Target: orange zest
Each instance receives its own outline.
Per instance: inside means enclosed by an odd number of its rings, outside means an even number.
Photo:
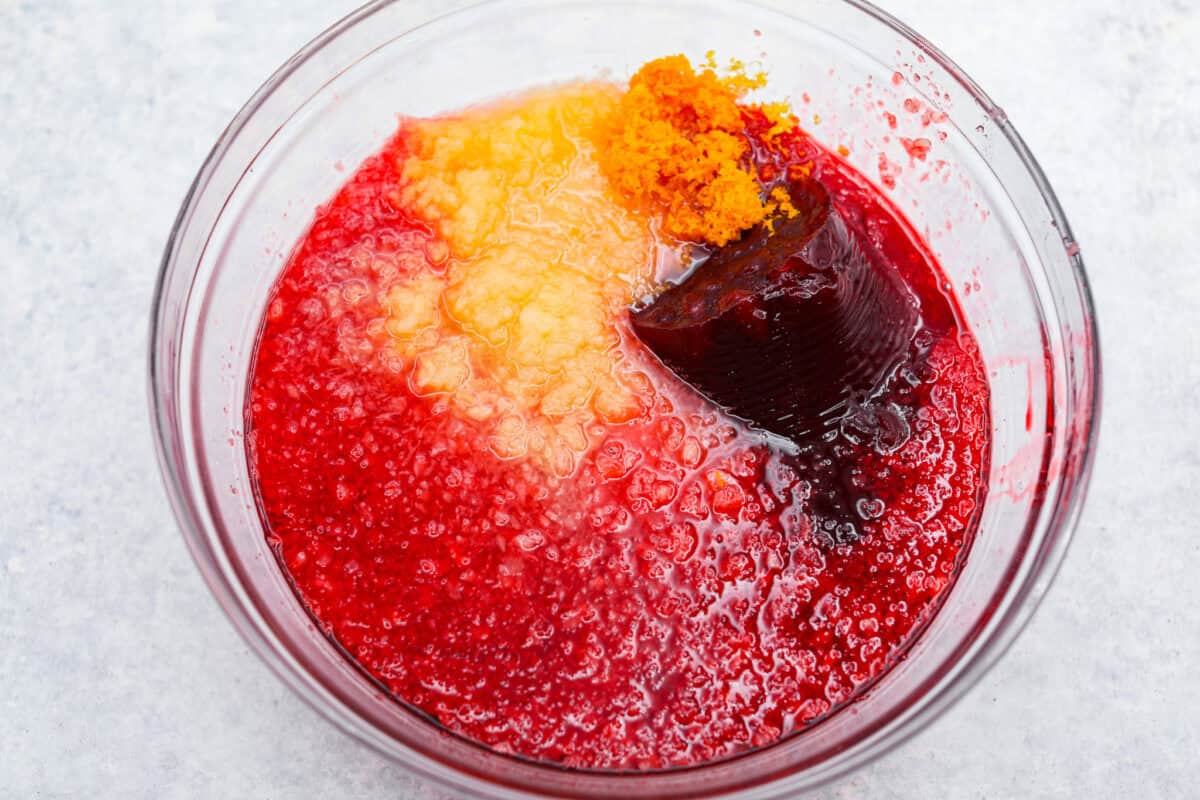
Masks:
[[[749,91],[765,84],[764,75],[748,76],[742,64],[732,64],[732,74],[723,78],[716,74],[711,56],[699,72],[683,54],[650,61],[635,74],[612,114],[597,126],[597,151],[600,167],[616,194],[629,206],[656,216],[661,233],[676,240],[722,246],[739,237],[744,231],[778,213],[795,213],[783,192],[766,192],[753,167],[744,111],[739,101]]]

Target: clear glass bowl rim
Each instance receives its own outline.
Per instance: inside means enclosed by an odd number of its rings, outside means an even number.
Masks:
[[[949,57],[913,29],[865,0],[833,0],[872,17],[905,38],[948,73],[966,90],[1008,140],[1040,193],[1070,258],[1075,289],[1088,339],[1088,363],[1077,365],[1088,377],[1075,414],[1076,427],[1060,435],[1073,437],[1065,452],[1063,471],[1071,470],[1070,480],[1061,480],[1057,496],[1044,499],[1054,512],[1040,547],[1025,556],[1031,567],[1011,599],[1005,616],[952,682],[914,702],[908,716],[862,746],[851,747],[826,764],[814,780],[784,787],[775,775],[762,782],[748,781],[756,797],[777,797],[770,788],[784,788],[789,795],[830,783],[879,758],[913,737],[944,713],[987,673],[1024,629],[1056,575],[1067,550],[1085,500],[1098,437],[1101,405],[1101,352],[1093,296],[1075,238],[1061,206],[1042,169],[1001,108]],[[214,169],[228,151],[229,146],[263,103],[296,69],[343,32],[389,6],[405,0],[373,0],[327,28],[283,64],[241,108],[213,146],[188,191],[171,230],[160,265],[151,307],[148,355],[148,392],[155,448],[165,489],[192,557],[222,609],[251,649],[303,700],[340,729],[389,758],[449,789],[501,790],[481,796],[543,796],[525,793],[517,786],[496,787],[466,769],[447,782],[447,771],[421,762],[426,757],[414,752],[407,760],[385,751],[363,733],[360,721],[310,690],[292,671],[297,668],[258,631],[211,550],[202,521],[194,508],[205,499],[196,497],[178,464],[171,457],[176,424],[171,409],[174,395],[162,360],[172,343],[166,323],[165,294],[170,274],[177,265],[178,245]],[[701,777],[706,764],[684,770]],[[444,15],[439,11],[425,17],[428,23]]]

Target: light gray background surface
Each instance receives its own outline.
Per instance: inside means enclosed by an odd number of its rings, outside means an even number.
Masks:
[[[164,500],[152,452],[144,390],[146,319],[160,251],[183,194],[218,133],[261,81],[306,41],[355,5],[355,0],[198,0],[171,2],[0,0],[0,797],[324,797],[415,798],[411,779],[336,731],[294,697],[254,658],[222,615],[193,567]],[[1059,579],[1030,627],[1001,664],[956,708],[902,749],[822,795],[827,798],[1197,797],[1195,771],[1200,752],[1200,138],[1200,2],[1188,0],[887,0],[885,6],[945,49],[1005,107],[1048,173],[1081,240],[1099,305],[1105,349],[1105,416],[1090,502]]]

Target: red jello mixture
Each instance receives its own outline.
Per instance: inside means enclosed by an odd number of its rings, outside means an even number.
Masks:
[[[457,390],[423,378],[413,339],[397,339],[395,286],[453,279],[455,250],[439,228],[397,199],[397,189],[413,183],[414,126],[406,122],[384,150],[367,161],[317,217],[282,274],[265,316],[247,406],[249,457],[270,542],[302,601],[329,636],[396,697],[454,731],[504,752],[580,768],[651,768],[691,765],[771,743],[837,710],[898,659],[936,609],[968,548],[984,490],[989,439],[987,387],[979,357],[937,263],[894,206],[860,174],[798,130],[784,137],[782,168],[798,164],[827,190],[841,219],[874,268],[898,274],[919,308],[920,329],[881,394],[851,411],[825,436],[789,451],[711,404],[651,356],[618,314],[612,352],[636,402],[623,414],[595,401],[548,422],[550,433],[512,449],[505,421],[493,422],[462,396],[484,370],[477,350],[465,358],[474,377],[455,376]],[[829,525],[821,513],[830,492],[849,499],[851,515]],[[506,372],[477,390],[504,397]],[[549,409],[547,393],[518,408]],[[774,123],[749,111],[761,136]],[[565,449],[540,457],[561,435]]]

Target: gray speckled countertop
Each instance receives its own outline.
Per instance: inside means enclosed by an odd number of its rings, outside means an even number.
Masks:
[[[411,797],[417,792],[409,777],[339,733],[289,693],[247,649],[213,601],[189,558],[160,488],[148,426],[144,385],[146,320],[159,254],[179,202],[208,148],[238,107],[279,63],[327,24],[356,5],[354,0],[199,0],[176,2],[3,0],[0,4],[0,689],[0,795],[7,797]],[[1200,5],[1190,0],[889,0],[884,4],[954,56],[1007,110],[1049,174],[1083,245],[1100,309],[1105,349],[1106,416],[1089,504],[1059,579],[1032,624],[1000,665],[940,721],[898,751],[821,795],[828,798],[1196,797],[1194,774],[1200,751],[1200,413],[1200,277]]]

